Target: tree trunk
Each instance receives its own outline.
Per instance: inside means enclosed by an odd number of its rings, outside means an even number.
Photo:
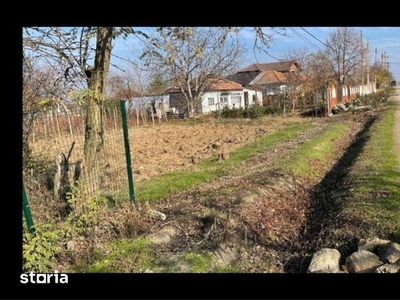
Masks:
[[[338,84],[337,87],[336,91],[337,93],[336,92],[337,98],[337,103],[342,103],[343,99],[343,86],[342,84]]]
[[[89,194],[92,194],[99,190],[99,177],[96,171],[98,167],[98,158],[103,146],[104,139],[103,116],[103,109],[104,95],[109,67],[112,45],[113,27],[99,27],[97,34],[97,43],[94,63],[94,67],[88,75],[88,84],[89,94],[87,102],[87,108],[85,134],[84,153],[84,174]]]

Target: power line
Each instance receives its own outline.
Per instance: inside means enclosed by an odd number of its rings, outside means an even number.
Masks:
[[[300,38],[307,43],[311,45],[315,48],[320,51],[321,50],[318,46],[311,42],[306,38],[299,33],[292,27],[287,27],[293,32]]]
[[[325,46],[327,47],[329,46],[322,41],[316,37],[308,31],[302,27],[300,27],[300,28],[315,39],[321,43]]]

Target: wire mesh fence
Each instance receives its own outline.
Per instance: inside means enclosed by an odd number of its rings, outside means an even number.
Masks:
[[[86,108],[78,106],[71,106],[66,109],[47,109],[38,114],[32,123],[31,133],[29,139],[30,156],[23,174],[24,181],[29,183],[31,193],[30,197],[41,197],[45,194],[57,200],[68,192],[79,192],[88,196],[101,195],[110,199],[123,198],[129,199],[129,186],[127,169],[126,150],[124,143],[123,121],[119,104],[104,108],[102,116],[104,132],[102,146],[96,161],[89,174],[84,163],[85,132],[86,120]],[[137,122],[131,119],[130,123]],[[100,145],[92,145],[97,147]]]

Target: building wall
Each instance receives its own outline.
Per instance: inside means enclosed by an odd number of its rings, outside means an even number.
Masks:
[[[202,113],[208,113],[221,110],[226,106],[231,109],[235,107],[236,108],[245,108],[245,92],[248,96],[248,106],[254,105],[257,101],[261,105],[262,97],[262,91],[249,90],[245,89],[241,91],[215,91],[205,92],[203,97],[202,104]]]
[[[188,110],[187,103],[186,99],[182,93],[171,93],[170,96],[170,111],[175,114],[184,113],[188,113]]]
[[[364,95],[376,92],[376,86],[375,82],[370,81],[369,84],[353,86],[348,89],[348,87],[343,85],[342,96],[343,103],[345,103],[356,98],[357,96],[362,94]],[[329,106],[328,111],[330,111],[334,106],[338,104],[337,94],[336,91],[336,86],[332,86],[328,88],[327,93],[329,102]],[[349,92],[350,89],[350,94]]]

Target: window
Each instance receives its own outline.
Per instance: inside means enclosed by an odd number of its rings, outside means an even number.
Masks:
[[[215,102],[214,97],[209,97],[208,100],[208,105],[210,106],[215,105]]]
[[[220,101],[221,105],[227,105],[228,103],[228,99],[229,95],[225,93],[223,94],[221,94],[220,97]]]
[[[235,92],[231,94],[231,100],[233,105],[236,106],[240,106],[241,101],[242,97],[242,94],[239,92]],[[236,104],[238,105],[235,105]]]

